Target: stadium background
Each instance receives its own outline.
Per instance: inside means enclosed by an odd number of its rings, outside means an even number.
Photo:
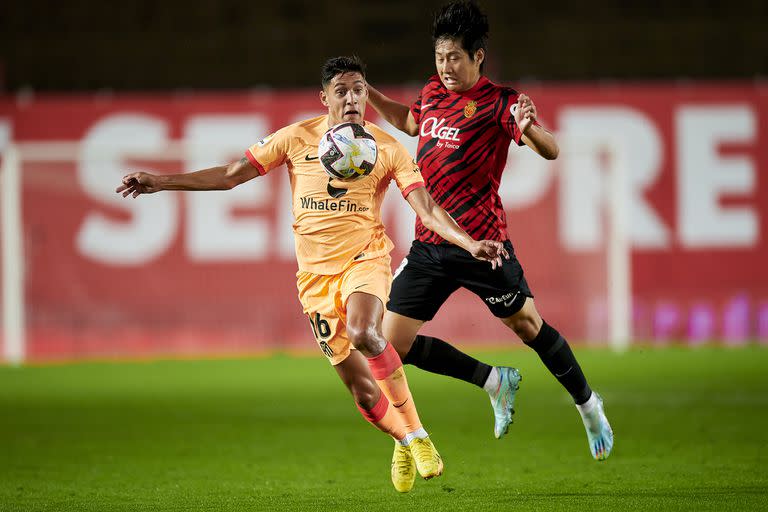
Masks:
[[[768,340],[768,84],[768,4],[762,1],[570,2],[522,3],[483,1],[492,23],[488,76],[530,93],[564,149],[556,163],[543,162],[524,149],[511,151],[502,190],[513,238],[544,316],[569,338],[592,386],[602,394],[618,442],[608,462],[597,464],[589,456],[580,420],[566,394],[531,351],[521,347],[471,295],[456,294],[425,331],[450,338],[485,361],[518,366],[525,377],[512,430],[501,442],[493,439],[487,397],[478,388],[408,367],[408,378],[422,417],[446,462],[446,474],[397,496],[388,480],[391,443],[361,419],[347,393],[316,348],[296,297],[286,173],[277,172],[227,193],[164,193],[127,202],[112,192],[126,169],[147,168],[169,172],[237,159],[247,145],[288,122],[322,111],[317,98],[319,67],[328,56],[355,52],[368,62],[370,81],[408,102],[433,69],[428,20],[441,1],[123,2],[0,1],[0,153],[6,166],[10,147],[23,148],[20,173],[22,263],[10,271],[22,279],[27,343],[24,365],[13,365],[5,338],[0,343],[0,510],[68,510],[766,510],[768,491],[766,428]],[[608,349],[607,301],[608,189],[616,169],[626,173],[631,263],[633,346],[621,354]],[[398,264],[412,235],[412,214],[396,192],[390,192],[384,211]],[[0,184],[0,213],[8,210],[8,182]]]
[[[323,111],[317,99],[319,66],[329,55],[357,53],[368,62],[370,82],[408,103],[432,70],[428,19],[439,2],[314,3],[134,3],[117,7],[80,3],[10,2],[2,6],[0,73],[0,148],[14,142],[82,142],[57,159],[43,149],[22,163],[22,207],[27,356],[33,360],[152,355],[253,353],[268,349],[313,350],[308,324],[296,302],[286,172],[277,172],[234,193],[195,195],[171,193],[123,202],[111,192],[126,168],[173,170],[200,168],[237,158],[246,146],[287,123]],[[766,155],[766,38],[760,34],[767,11],[763,2],[718,3],[656,2],[628,8],[612,2],[595,2],[589,10],[566,3],[517,11],[500,2],[486,3],[492,26],[487,75],[533,95],[545,124],[557,132],[565,151],[556,163],[539,162],[528,150],[511,150],[502,190],[512,237],[543,312],[576,342],[605,343],[609,336],[606,269],[608,178],[619,167],[627,173],[628,236],[632,245],[632,333],[637,341],[656,343],[768,343],[768,269]],[[473,296],[459,292],[430,326],[430,332],[471,344],[492,345],[507,336]],[[389,231],[397,246],[392,262],[396,267],[412,237],[412,212],[392,193],[384,210]],[[167,161],[136,154],[163,152]],[[400,137],[413,152],[416,140]]]

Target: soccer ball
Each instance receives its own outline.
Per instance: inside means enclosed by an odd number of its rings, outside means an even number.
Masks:
[[[320,139],[318,151],[318,157],[324,169],[331,178],[350,181],[366,176],[372,172],[377,160],[377,146],[374,138],[362,125],[347,122],[332,127]]]

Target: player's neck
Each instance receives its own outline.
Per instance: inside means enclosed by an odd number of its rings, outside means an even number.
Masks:
[[[478,83],[481,79],[483,75],[480,74],[472,81],[470,83],[467,87],[459,91],[451,91],[451,92],[462,95],[467,93],[471,91],[476,87]]]

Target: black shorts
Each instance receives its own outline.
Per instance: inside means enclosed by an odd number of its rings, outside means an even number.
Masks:
[[[523,274],[523,269],[514,254],[513,247],[509,240],[503,243],[510,256],[510,260],[503,260],[503,266],[494,270],[488,262],[477,260],[462,248],[448,244],[433,244],[414,241],[408,254],[396,271],[387,308],[390,311],[412,318],[425,321],[431,320],[448,297],[461,286],[480,297],[495,317],[505,318],[517,313],[522,307],[527,297],[533,297]]]

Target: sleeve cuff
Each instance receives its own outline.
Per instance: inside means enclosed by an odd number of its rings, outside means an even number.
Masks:
[[[423,182],[418,182],[410,185],[403,190],[402,189],[402,194],[405,199],[413,190],[420,188],[425,187],[425,183]]]
[[[261,175],[265,175],[267,171],[264,168],[256,159],[251,152],[249,148],[248,150],[245,151],[245,155],[248,159],[251,164],[256,168],[260,176]]]

